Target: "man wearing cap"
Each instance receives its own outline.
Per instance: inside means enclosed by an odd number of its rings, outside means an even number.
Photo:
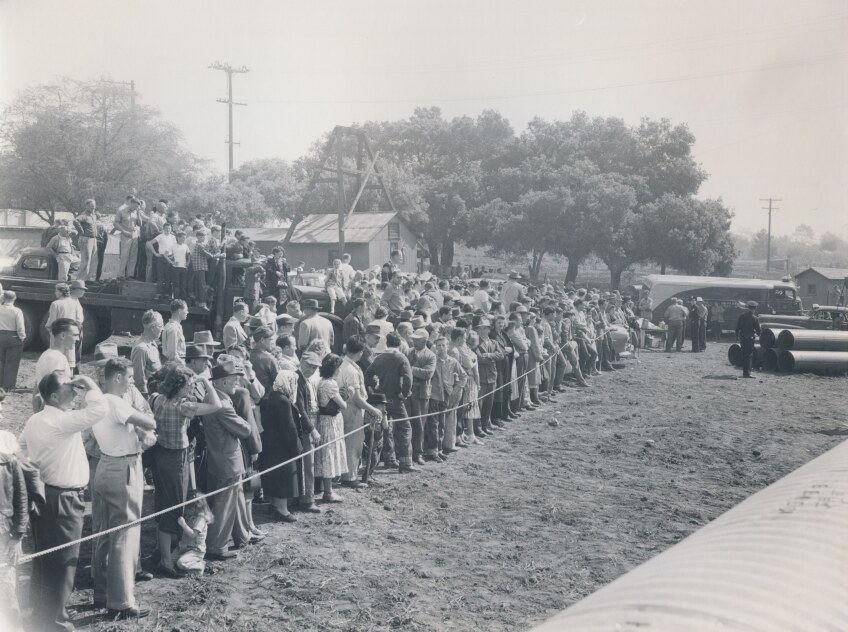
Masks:
[[[224,326],[222,334],[222,339],[225,352],[226,351],[237,345],[242,345],[247,342],[248,337],[243,327],[243,323],[249,318],[248,307],[245,303],[239,302],[233,305],[232,312],[232,316]]]
[[[166,361],[172,361],[181,363],[185,363],[186,343],[182,323],[188,317],[188,308],[186,303],[181,299],[174,299],[170,304],[170,308],[171,316],[169,321],[164,327],[162,334],[162,350],[161,354]]]
[[[344,340],[348,340],[351,336],[359,336],[364,338],[365,332],[364,316],[365,314],[365,301],[361,298],[355,298],[349,302],[350,312],[345,318],[343,324],[343,332],[342,336]]]
[[[424,448],[425,460],[441,460],[446,455],[456,451],[456,433],[457,425],[456,410],[451,410],[458,405],[468,377],[459,361],[448,353],[448,340],[443,336],[438,336],[433,345],[436,358],[436,367],[431,384],[431,391],[429,405],[429,415],[426,420],[424,431]]]
[[[222,344],[214,339],[211,331],[207,330],[195,331],[193,337],[192,344],[201,348],[211,357],[214,351],[214,347],[218,347]]]
[[[331,321],[318,314],[319,306],[317,300],[313,299],[304,299],[301,304],[304,314],[303,318],[298,325],[297,338],[297,343],[298,351],[302,353],[309,345],[314,340],[319,339],[324,342],[328,350],[333,350],[334,336],[333,327]]]
[[[208,491],[229,488],[210,499],[214,520],[207,532],[207,558],[224,561],[238,556],[227,549],[232,538],[237,542],[248,542],[252,536],[237,519],[239,503],[244,503],[243,485],[238,484],[245,471],[240,440],[248,438],[251,434],[250,424],[236,412],[231,396],[235,394],[239,379],[244,373],[236,370],[232,363],[214,366],[211,373],[212,383],[221,401],[221,408],[216,412],[202,417],[208,462],[207,469]]]
[[[131,359],[134,368],[133,375],[135,385],[141,393],[147,396],[148,392],[147,383],[151,375],[163,367],[157,343],[164,328],[163,320],[160,314],[152,310],[147,310],[142,317],[143,332],[131,351]]]
[[[407,354],[411,368],[413,381],[409,400],[409,413],[412,418],[410,422],[412,437],[412,461],[420,465],[424,465],[424,429],[428,407],[431,391],[431,383],[436,367],[436,356],[427,346],[429,336],[425,330],[420,329],[416,332],[412,333],[411,340],[413,347]],[[438,455],[430,460],[440,460]]]
[[[689,313],[687,309],[682,305],[682,301],[677,298],[672,298],[670,306],[665,310],[664,317],[668,325],[668,328],[665,346],[665,351],[670,352],[674,344],[678,353],[682,350],[685,326]]]
[[[123,358],[113,357],[103,362],[103,389],[108,411],[102,420],[92,426],[91,431],[98,444],[100,455],[91,486],[92,502],[92,532],[96,533],[134,521],[141,516],[143,496],[143,479],[141,453],[144,448],[137,431],[153,431],[157,425],[150,412],[143,413],[133,408],[126,400],[127,393],[133,386],[133,365]],[[137,526],[117,531],[96,540],[93,559],[94,591],[94,603],[108,608],[110,618],[122,618],[143,617],[150,613],[148,608],[139,608],[133,594],[140,543],[141,527]]]
[[[395,454],[400,472],[413,472],[418,471],[412,466],[411,443],[411,428],[405,403],[411,392],[412,382],[412,371],[408,359],[399,351],[400,341],[398,334],[391,332],[386,337],[387,350],[375,357],[365,374],[366,386],[384,394],[387,399],[386,411],[389,419],[396,420],[393,424],[393,435]],[[390,456],[386,458],[388,466]]]
[[[751,371],[754,346],[754,335],[761,336],[761,329],[759,321],[755,313],[758,306],[757,302],[753,301],[749,301],[746,305],[746,310],[738,318],[735,332],[736,338],[740,343],[742,352],[743,368],[743,378],[752,378]]]

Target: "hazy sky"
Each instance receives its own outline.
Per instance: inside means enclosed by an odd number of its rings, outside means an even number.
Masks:
[[[848,114],[848,0],[739,0],[694,2],[633,0],[615,2],[548,0],[421,1],[417,3],[383,0],[288,2],[189,0],[0,0],[0,103],[12,100],[20,89],[59,77],[133,79],[140,97],[182,130],[189,148],[222,171],[226,168],[226,107],[214,100],[225,95],[225,74],[207,68],[215,59],[249,67],[251,73],[235,77],[235,99],[250,104],[235,111],[236,161],[275,156],[291,159],[303,154],[319,135],[337,124],[408,117],[415,106],[440,106],[447,117],[478,114],[484,109],[497,109],[520,131],[532,117],[568,119],[575,109],[637,123],[641,115],[688,123],[696,137],[695,155],[710,175],[700,194],[721,197],[736,211],[735,230],[748,233],[766,225],[759,197],[783,198],[773,224],[776,234],[790,232],[803,221],[818,231],[848,232]]]

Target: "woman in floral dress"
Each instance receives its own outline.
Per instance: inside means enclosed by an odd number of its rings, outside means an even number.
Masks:
[[[341,502],[340,498],[333,493],[332,479],[346,473],[348,469],[344,438],[344,424],[341,410],[346,409],[346,403],[340,394],[339,386],[335,378],[343,360],[337,355],[331,353],[323,358],[319,373],[321,379],[317,388],[318,410],[318,431],[321,437],[319,445],[325,446],[315,453],[315,476],[323,481],[324,502]]]

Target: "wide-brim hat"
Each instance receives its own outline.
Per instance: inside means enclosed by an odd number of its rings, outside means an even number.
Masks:
[[[88,363],[97,366],[105,365],[110,359],[116,359],[120,357],[117,344],[109,342],[102,342],[96,345],[93,360]]]
[[[411,339],[414,340],[418,339],[427,340],[429,339],[429,334],[424,328],[416,330],[411,336]]]
[[[399,322],[406,322],[411,321],[414,316],[413,312],[408,310],[400,311],[399,318]]]
[[[204,346],[190,344],[186,346],[186,353],[185,358],[186,362],[196,359],[202,359],[211,360],[212,356],[207,352]]]
[[[297,322],[295,318],[290,315],[286,313],[276,315],[276,320],[278,324],[283,325],[293,325]]]
[[[515,312],[519,314],[525,314],[530,313],[528,309],[525,305],[521,304],[516,307]]]
[[[514,280],[518,280],[521,278],[519,273],[513,270],[509,272],[508,277],[510,279]]]
[[[312,351],[307,351],[302,354],[300,361],[301,365],[305,364],[309,364],[317,367],[321,366],[323,359],[319,353]]]
[[[748,301],[745,306],[751,309],[755,309],[758,307],[758,303],[755,301]]]
[[[250,316],[246,322],[245,325],[251,328],[257,328],[262,327],[266,324],[262,319],[256,316]]]
[[[492,325],[491,321],[487,318],[480,318],[479,320],[474,326],[475,329],[482,328],[490,328],[493,326]]]
[[[74,280],[70,282],[70,290],[87,290],[86,283],[82,280]]]
[[[378,325],[366,325],[366,334],[374,335],[378,336],[382,336],[382,328]]]
[[[221,379],[235,375],[240,376],[244,375],[244,371],[238,371],[234,364],[230,362],[213,366],[211,372],[211,380],[216,380]]]
[[[302,309],[309,309],[318,310],[319,306],[318,301],[314,299],[303,299],[300,304]]]
[[[195,332],[192,341],[194,345],[220,346],[221,343],[216,341],[213,337],[212,332],[208,330],[201,331]]]
[[[420,329],[426,326],[424,317],[420,316],[414,316],[410,321],[410,323],[415,330]]]
[[[387,404],[387,399],[384,393],[370,393],[367,398],[367,403],[371,405],[383,405]]]

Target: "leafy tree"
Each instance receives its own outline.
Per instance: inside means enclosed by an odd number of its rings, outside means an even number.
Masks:
[[[272,216],[273,212],[256,186],[243,180],[235,180],[228,182],[226,176],[216,176],[208,178],[182,193],[179,198],[179,207],[187,209],[192,214],[211,214],[215,221],[234,227],[256,227],[265,225]]]
[[[4,110],[0,136],[0,187],[5,205],[30,210],[51,223],[58,211],[77,213],[83,209],[85,198],[94,197],[102,208],[117,207],[129,192],[152,197],[176,197],[198,172],[201,162],[183,147],[181,135],[175,127],[159,119],[158,111],[141,103],[137,96],[134,108],[127,92],[106,81],[85,82],[64,79],[54,84],[29,88]]]

